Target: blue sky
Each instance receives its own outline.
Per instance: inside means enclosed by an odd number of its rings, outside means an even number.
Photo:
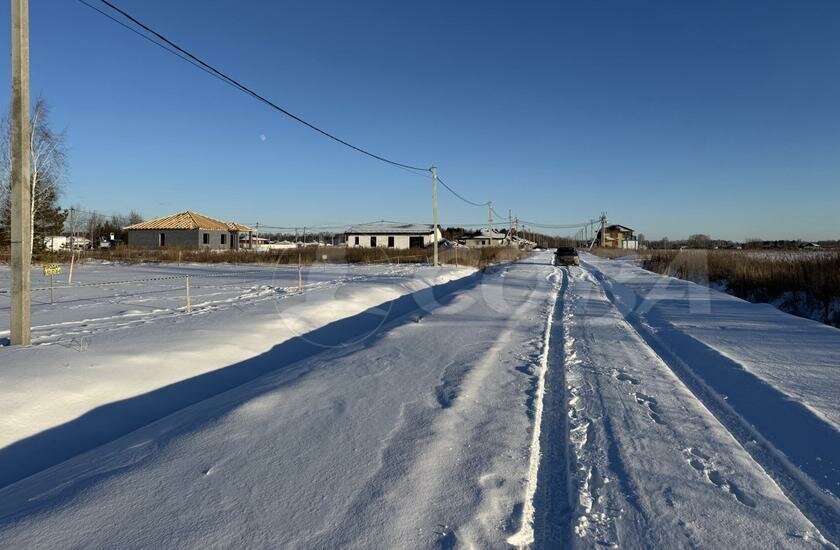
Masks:
[[[840,238],[840,4],[833,0],[792,2],[636,1],[559,2],[341,1],[115,0],[117,4],[286,108],[356,144],[408,164],[440,166],[440,176],[473,201],[493,200],[497,211],[544,223],[574,223],[607,211],[611,221],[633,227],[651,237],[682,237],[699,231],[723,238]],[[31,0],[32,94],[41,94],[52,104],[54,125],[68,130],[71,178],[63,201],[108,212],[135,209],[148,217],[189,209],[225,219],[287,227],[378,220],[431,221],[431,193],[428,181],[347,150],[184,63],[72,0]],[[483,222],[487,214],[441,190],[441,220],[444,225]],[[8,37],[8,2],[2,4],[0,33]],[[8,56],[2,56],[2,74],[9,76]]]

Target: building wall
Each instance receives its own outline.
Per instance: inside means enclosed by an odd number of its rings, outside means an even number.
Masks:
[[[503,240],[499,239],[495,239],[488,237],[471,237],[464,239],[464,244],[471,248],[479,248],[497,246],[502,246],[505,244]]]
[[[159,248],[159,233],[165,233],[165,248],[190,248],[229,249],[231,236],[227,231],[188,230],[128,230],[128,245],[141,248]],[[207,234],[209,243],[203,244],[203,234]],[[225,245],[221,244],[221,235],[226,235]]]
[[[619,231],[606,231],[607,241],[606,239],[605,247],[609,248],[632,249],[636,249],[638,245],[638,242],[633,234]],[[599,237],[597,242],[601,242]]]
[[[366,234],[358,234],[348,233],[346,235],[348,247],[352,247],[371,248],[371,237],[376,237],[376,247],[379,248],[381,247],[388,248],[388,237],[394,237],[394,249],[410,249],[410,237],[421,237],[421,235],[390,235],[386,233],[374,235]],[[423,241],[423,246],[427,246],[433,243],[433,235],[430,233],[426,235],[422,235]],[[356,244],[356,237],[360,241]]]

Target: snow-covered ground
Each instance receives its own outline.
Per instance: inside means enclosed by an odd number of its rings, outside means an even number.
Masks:
[[[742,411],[727,409],[728,395],[718,394],[701,378],[710,371],[732,367],[714,363],[697,349],[679,346],[683,338],[649,324],[662,307],[671,312],[684,308],[685,319],[694,319],[691,327],[714,318],[705,335],[718,331],[722,334],[742,323],[767,335],[803,320],[773,310],[776,320],[754,318],[763,308],[744,302],[740,312],[732,310],[731,297],[678,280],[667,280],[623,262],[587,257],[582,269],[571,268],[563,309],[565,381],[554,381],[567,387],[569,457],[573,494],[570,506],[570,538],[580,546],[740,548],[819,547],[827,542],[813,524],[779,487],[777,479],[802,471],[765,471],[764,465],[775,465],[761,454],[776,451],[770,443],[745,439],[735,421],[726,417]],[[836,499],[826,495],[826,503],[819,502],[819,488],[812,492],[809,480],[796,479],[790,488],[828,530],[837,519]],[[760,402],[767,397],[753,388],[741,387],[770,416],[776,403]],[[650,283],[640,296],[651,298],[630,303],[627,285]],[[690,388],[681,379],[687,366],[684,360],[700,370]],[[818,452],[826,462],[836,462],[840,449],[828,445]],[[833,374],[827,371],[825,382],[836,389],[837,365]],[[729,371],[722,378],[734,377],[733,386],[745,383],[743,377]],[[724,403],[712,405],[697,397],[702,391],[704,400],[719,396]],[[827,333],[826,341],[840,341],[840,333]],[[828,328],[812,322],[814,330]]]
[[[231,546],[334,548],[350,545],[380,548],[453,545],[458,541],[496,548],[518,527],[518,514],[526,492],[536,378],[550,298],[556,288],[555,271],[543,257],[462,280],[389,303],[387,312],[365,314],[334,324],[335,331],[313,336],[335,344],[292,363],[288,355],[298,356],[293,341],[281,344],[231,368],[261,366],[272,372],[182,409],[162,419],[0,490],[0,546],[186,547]],[[109,407],[116,415],[136,408],[129,399]],[[81,416],[76,431],[91,423]]]
[[[226,368],[261,354],[286,341],[407,294],[469,275],[473,270],[448,268],[436,271],[425,265],[388,266],[321,265],[302,270],[302,289],[298,291],[298,268],[286,266],[178,265],[140,265],[95,264],[82,266],[74,275],[73,287],[58,289],[55,304],[39,302],[33,306],[33,346],[25,348],[0,347],[0,401],[4,406],[0,421],[0,486],[130,431],[228,387],[254,378],[274,365]],[[183,310],[185,293],[183,273],[191,276],[192,313]],[[144,395],[135,407],[110,407],[105,405]],[[86,417],[87,430],[75,430],[73,420]],[[318,349],[324,336],[313,335],[307,343]],[[0,301],[8,312],[8,296],[0,294]],[[8,270],[0,272],[8,280]]]
[[[33,302],[32,307],[33,343],[40,344],[82,345],[93,336],[107,332],[120,331],[158,319],[181,314],[186,306],[186,276],[189,276],[192,308],[204,313],[226,310],[257,302],[272,302],[298,293],[298,266],[253,264],[141,264],[131,265],[96,261],[76,266],[71,286],[67,284],[69,266],[63,265],[64,272],[55,278],[55,304],[50,304],[49,280],[39,268],[32,271]],[[419,272],[417,265],[373,265],[318,264],[302,268],[301,279],[305,292],[360,281],[387,282],[391,279],[402,280]],[[9,312],[10,272],[6,266],[0,266],[0,312]],[[0,317],[0,341],[7,340],[9,330],[7,314]]]
[[[104,310],[58,320],[65,325],[40,329],[41,345],[23,349],[0,348],[0,398],[10,412],[0,423],[0,547],[64,547],[503,548],[511,545],[538,548],[833,548],[839,540],[840,331],[686,282],[643,271],[628,261],[584,256],[582,267],[554,268],[549,253],[536,253],[524,261],[478,273],[417,267],[313,268],[297,293],[297,272],[235,274],[233,265],[224,284],[214,271],[192,315],[180,310],[180,281],[162,291],[158,310],[123,329],[122,295]],[[86,347],[62,342],[61,330],[91,329]],[[101,266],[94,269],[203,269],[207,266],[133,268]],[[53,325],[47,311],[36,323]]]

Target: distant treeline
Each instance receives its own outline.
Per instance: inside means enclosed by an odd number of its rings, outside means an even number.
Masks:
[[[681,240],[673,240],[666,238],[655,240],[649,240],[642,243],[649,248],[657,250],[679,249],[683,247],[693,249],[765,249],[788,250],[796,249],[816,243],[820,248],[835,249],[840,249],[840,240],[804,241],[800,239],[774,240],[766,240],[755,238],[750,238],[743,242],[720,239],[716,239],[704,234],[697,234]]]

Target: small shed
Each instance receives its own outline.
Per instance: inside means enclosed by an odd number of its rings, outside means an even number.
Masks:
[[[247,233],[250,237],[255,229],[236,222],[225,222],[191,211],[186,211],[136,224],[125,227],[129,246],[144,248],[180,248],[191,249],[236,250],[240,248],[240,234]]]

